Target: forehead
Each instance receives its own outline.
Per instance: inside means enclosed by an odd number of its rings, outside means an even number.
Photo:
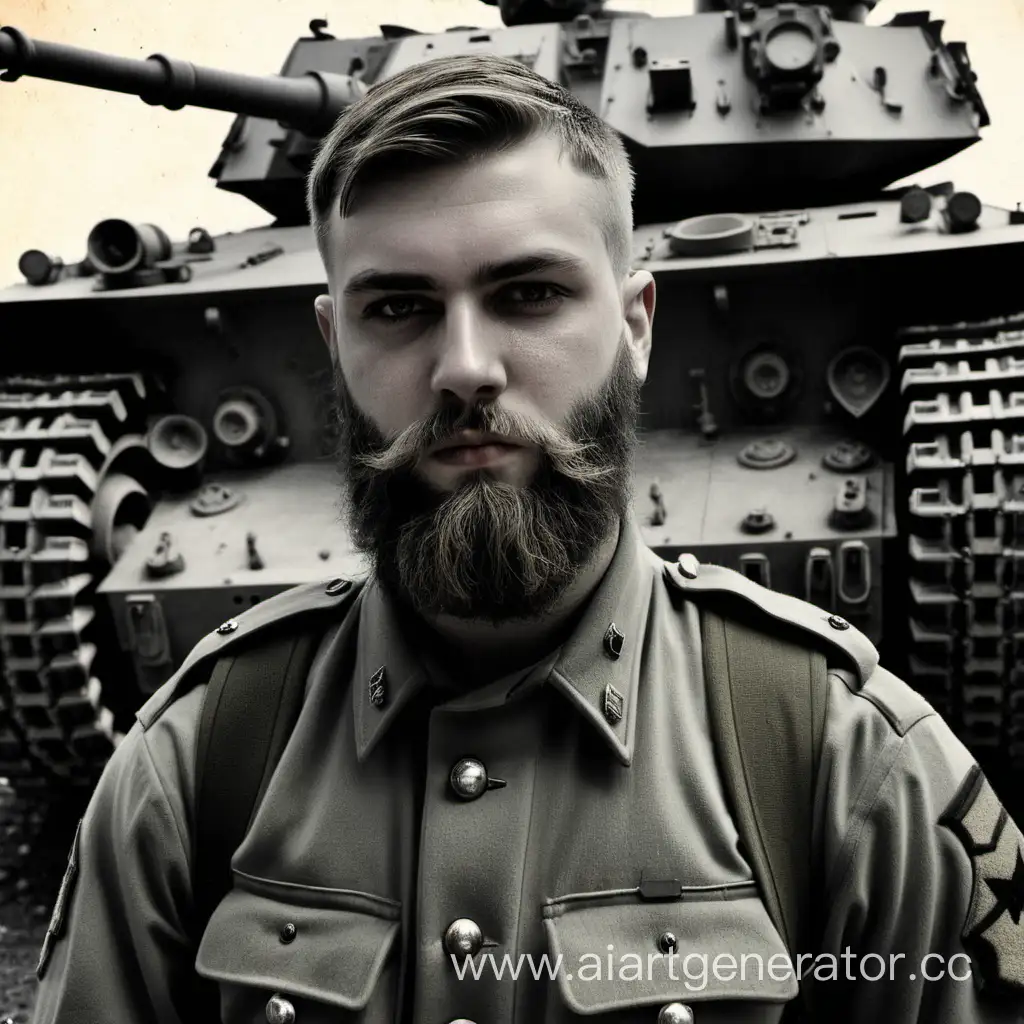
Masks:
[[[455,166],[431,168],[376,186],[361,186],[351,214],[342,220],[336,211],[331,228],[332,282],[340,291],[351,278],[370,269],[389,271],[419,271],[456,282],[483,264],[513,258],[538,249],[560,250],[577,257],[593,274],[600,274],[609,262],[602,229],[608,199],[605,185],[576,170],[553,137],[541,136],[509,149]]]

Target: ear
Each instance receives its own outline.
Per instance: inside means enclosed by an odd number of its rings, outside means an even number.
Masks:
[[[317,296],[314,302],[314,307],[320,332],[333,358],[336,351],[336,333],[333,300],[328,293]]]
[[[627,333],[627,342],[633,355],[635,367],[641,378],[646,381],[651,351],[656,294],[656,288],[653,276],[648,271],[632,271],[625,281],[623,296],[623,312]]]

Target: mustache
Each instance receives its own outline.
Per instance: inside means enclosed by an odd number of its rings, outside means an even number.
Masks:
[[[374,473],[392,472],[415,465],[431,446],[449,440],[460,430],[471,430],[502,435],[537,447],[546,455],[555,471],[568,478],[580,482],[596,482],[616,472],[605,460],[593,457],[599,450],[596,440],[589,437],[581,420],[571,418],[564,430],[492,403],[463,408],[445,406],[430,416],[415,422],[389,439],[385,439],[372,451],[359,452],[354,461],[363,469]]]

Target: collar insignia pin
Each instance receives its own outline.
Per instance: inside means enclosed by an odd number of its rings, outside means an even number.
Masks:
[[[623,718],[624,702],[624,697],[613,685],[608,684],[605,689],[603,697],[603,711],[606,718],[613,724],[618,723]]]
[[[381,707],[385,702],[386,691],[385,690],[385,667],[381,666],[372,675],[369,682],[369,698],[372,704],[377,707]]]

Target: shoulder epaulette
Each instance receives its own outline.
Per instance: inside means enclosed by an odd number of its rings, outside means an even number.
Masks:
[[[172,676],[137,711],[136,716],[144,729],[149,728],[170,704],[193,684],[195,667],[210,659],[221,656],[233,647],[274,625],[312,613],[325,612],[340,608],[352,600],[360,587],[358,582],[344,578],[334,578],[295,586],[264,600],[227,620],[198,641]]]
[[[747,610],[764,619],[767,626],[772,622],[783,623],[807,634],[809,639],[825,644],[829,652],[839,658],[855,672],[859,684],[863,685],[871,676],[878,664],[879,656],[877,649],[865,635],[845,619],[795,597],[766,588],[737,571],[718,565],[699,562],[692,554],[683,554],[674,562],[664,561],[664,576],[676,588],[699,604],[701,598],[708,595],[728,596],[741,601]]]

